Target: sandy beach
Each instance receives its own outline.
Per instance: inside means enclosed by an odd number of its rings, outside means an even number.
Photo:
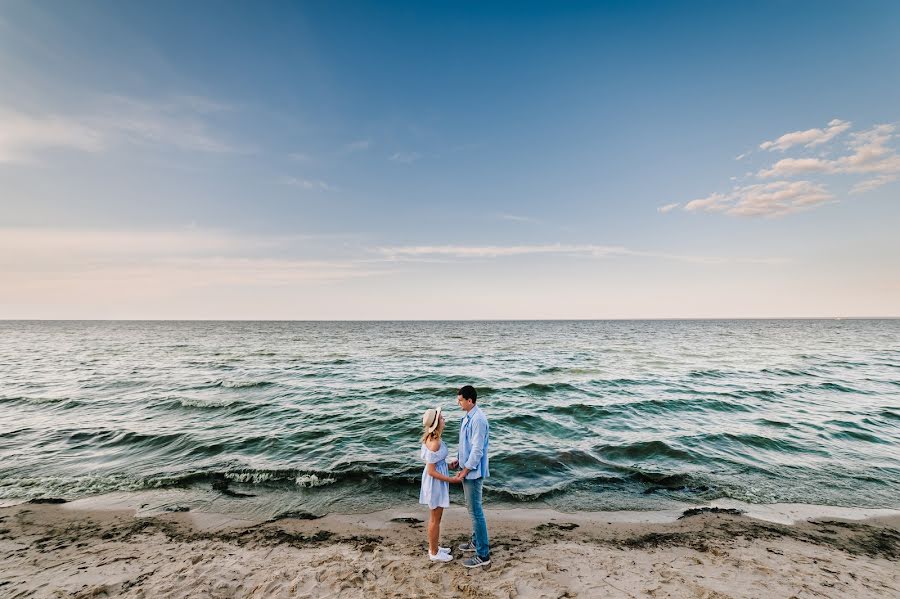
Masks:
[[[466,570],[456,560],[446,565],[426,561],[422,513],[392,510],[360,515],[330,515],[318,519],[301,512],[266,522],[250,522],[214,514],[186,511],[136,517],[135,509],[85,509],[84,501],[71,504],[21,504],[0,509],[0,596],[5,597],[481,597],[697,597],[900,597],[900,514],[877,510],[878,517],[857,520],[829,517],[804,520],[802,506],[771,509],[766,521],[722,507],[682,515],[665,513],[592,513],[570,514],[534,509],[488,511],[493,547],[493,563],[484,569]],[[465,539],[468,522],[464,508],[452,507],[445,516],[442,541],[455,545]]]

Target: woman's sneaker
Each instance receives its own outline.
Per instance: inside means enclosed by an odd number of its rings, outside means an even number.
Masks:
[[[474,543],[470,542],[466,542],[459,545],[459,550],[465,552],[475,552],[476,549]]]
[[[463,561],[462,564],[464,567],[471,568],[487,565],[491,563],[490,557],[483,558],[476,555]]]
[[[429,558],[431,561],[444,562],[449,562],[454,558],[449,553],[445,553],[439,550],[437,554],[431,554],[429,551]]]
[[[438,550],[438,552],[441,553],[445,553],[450,554],[451,552],[451,548],[447,547],[440,547],[439,545]]]

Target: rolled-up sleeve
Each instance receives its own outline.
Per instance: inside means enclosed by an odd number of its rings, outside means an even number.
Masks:
[[[486,419],[479,418],[470,424],[472,432],[471,435],[471,450],[466,461],[465,465],[470,471],[479,469],[484,454],[485,446],[488,431]]]

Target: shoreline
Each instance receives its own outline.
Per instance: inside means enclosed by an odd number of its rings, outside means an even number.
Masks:
[[[150,517],[176,512],[198,514],[246,524],[259,524],[279,517],[285,513],[301,512],[311,519],[334,517],[375,516],[380,513],[427,513],[426,509],[413,500],[394,508],[374,507],[370,510],[336,511],[309,513],[301,507],[288,506],[285,511],[277,511],[266,497],[232,492],[215,492],[187,489],[157,489],[155,490],[113,492],[70,499],[60,498],[18,499],[0,500],[0,510],[31,504],[56,504],[67,510],[96,511],[132,511],[135,517]],[[781,524],[792,524],[806,520],[829,518],[864,520],[883,517],[900,516],[900,508],[821,505],[797,503],[779,503],[757,504],[725,498],[700,503],[670,502],[670,507],[659,509],[589,510],[566,511],[539,503],[520,505],[487,501],[484,512],[503,519],[520,517],[527,520],[552,517],[573,519],[579,521],[592,519],[628,523],[664,523],[677,521],[685,511],[708,508],[714,508],[737,511],[750,518]],[[452,500],[448,511],[465,510],[464,503]]]
[[[24,503],[0,509],[0,595],[14,597],[281,597],[562,597],[762,597],[892,597],[900,594],[900,512],[795,505],[751,506],[768,520],[735,513],[733,506],[719,505],[717,510],[646,512],[584,512],[572,514],[543,509],[487,509],[492,545],[492,565],[468,571],[456,563],[462,555],[454,549],[454,563],[434,564],[425,555],[425,508],[394,509],[362,514],[332,514],[310,520],[303,513],[268,521],[244,520],[227,515],[198,511],[175,511],[144,515],[118,498],[108,496],[57,504]],[[445,511],[441,543],[455,546],[466,538],[469,524],[466,509],[454,506]]]
[[[794,524],[801,521],[828,518],[863,520],[900,516],[900,508],[819,505],[799,503],[748,503],[732,499],[718,499],[702,503],[674,503],[672,508],[597,511],[593,510],[565,511],[539,504],[522,506],[485,504],[485,514],[504,519],[534,520],[544,518],[566,518],[576,521],[602,520],[611,522],[657,524],[675,522],[687,511],[710,508],[736,511],[750,518],[781,524]],[[257,524],[279,518],[283,514],[275,513],[263,517],[254,509],[243,513],[240,508],[247,505],[246,499],[234,499],[226,495],[218,495],[210,502],[208,493],[179,489],[167,489],[151,491],[126,491],[96,495],[70,500],[59,498],[49,498],[0,502],[0,510],[26,505],[45,504],[60,505],[64,510],[95,511],[132,511],[135,517],[149,517],[181,512],[229,521]],[[338,511],[314,514],[303,511],[308,519],[339,518],[361,516],[377,519],[380,514],[400,514],[427,513],[426,507],[411,501],[408,506],[347,512]],[[447,512],[466,509],[464,504],[452,502]]]

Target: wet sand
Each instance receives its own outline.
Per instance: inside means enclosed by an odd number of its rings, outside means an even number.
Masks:
[[[866,520],[831,517],[802,506],[760,507],[752,515],[772,516],[762,521],[724,506],[682,515],[662,512],[565,514],[547,510],[527,509],[487,511],[492,541],[492,565],[468,571],[458,563],[463,555],[454,549],[454,562],[440,564],[427,561],[423,512],[392,510],[368,514],[315,516],[299,513],[265,522],[253,522],[215,514],[174,511],[139,517],[134,509],[111,503],[76,502],[72,504],[26,504],[0,508],[0,597],[29,597],[467,597],[682,597],[711,598],[734,597],[900,597],[900,513],[879,510]],[[466,539],[468,522],[464,508],[452,507],[445,515],[441,544],[455,546]]]

